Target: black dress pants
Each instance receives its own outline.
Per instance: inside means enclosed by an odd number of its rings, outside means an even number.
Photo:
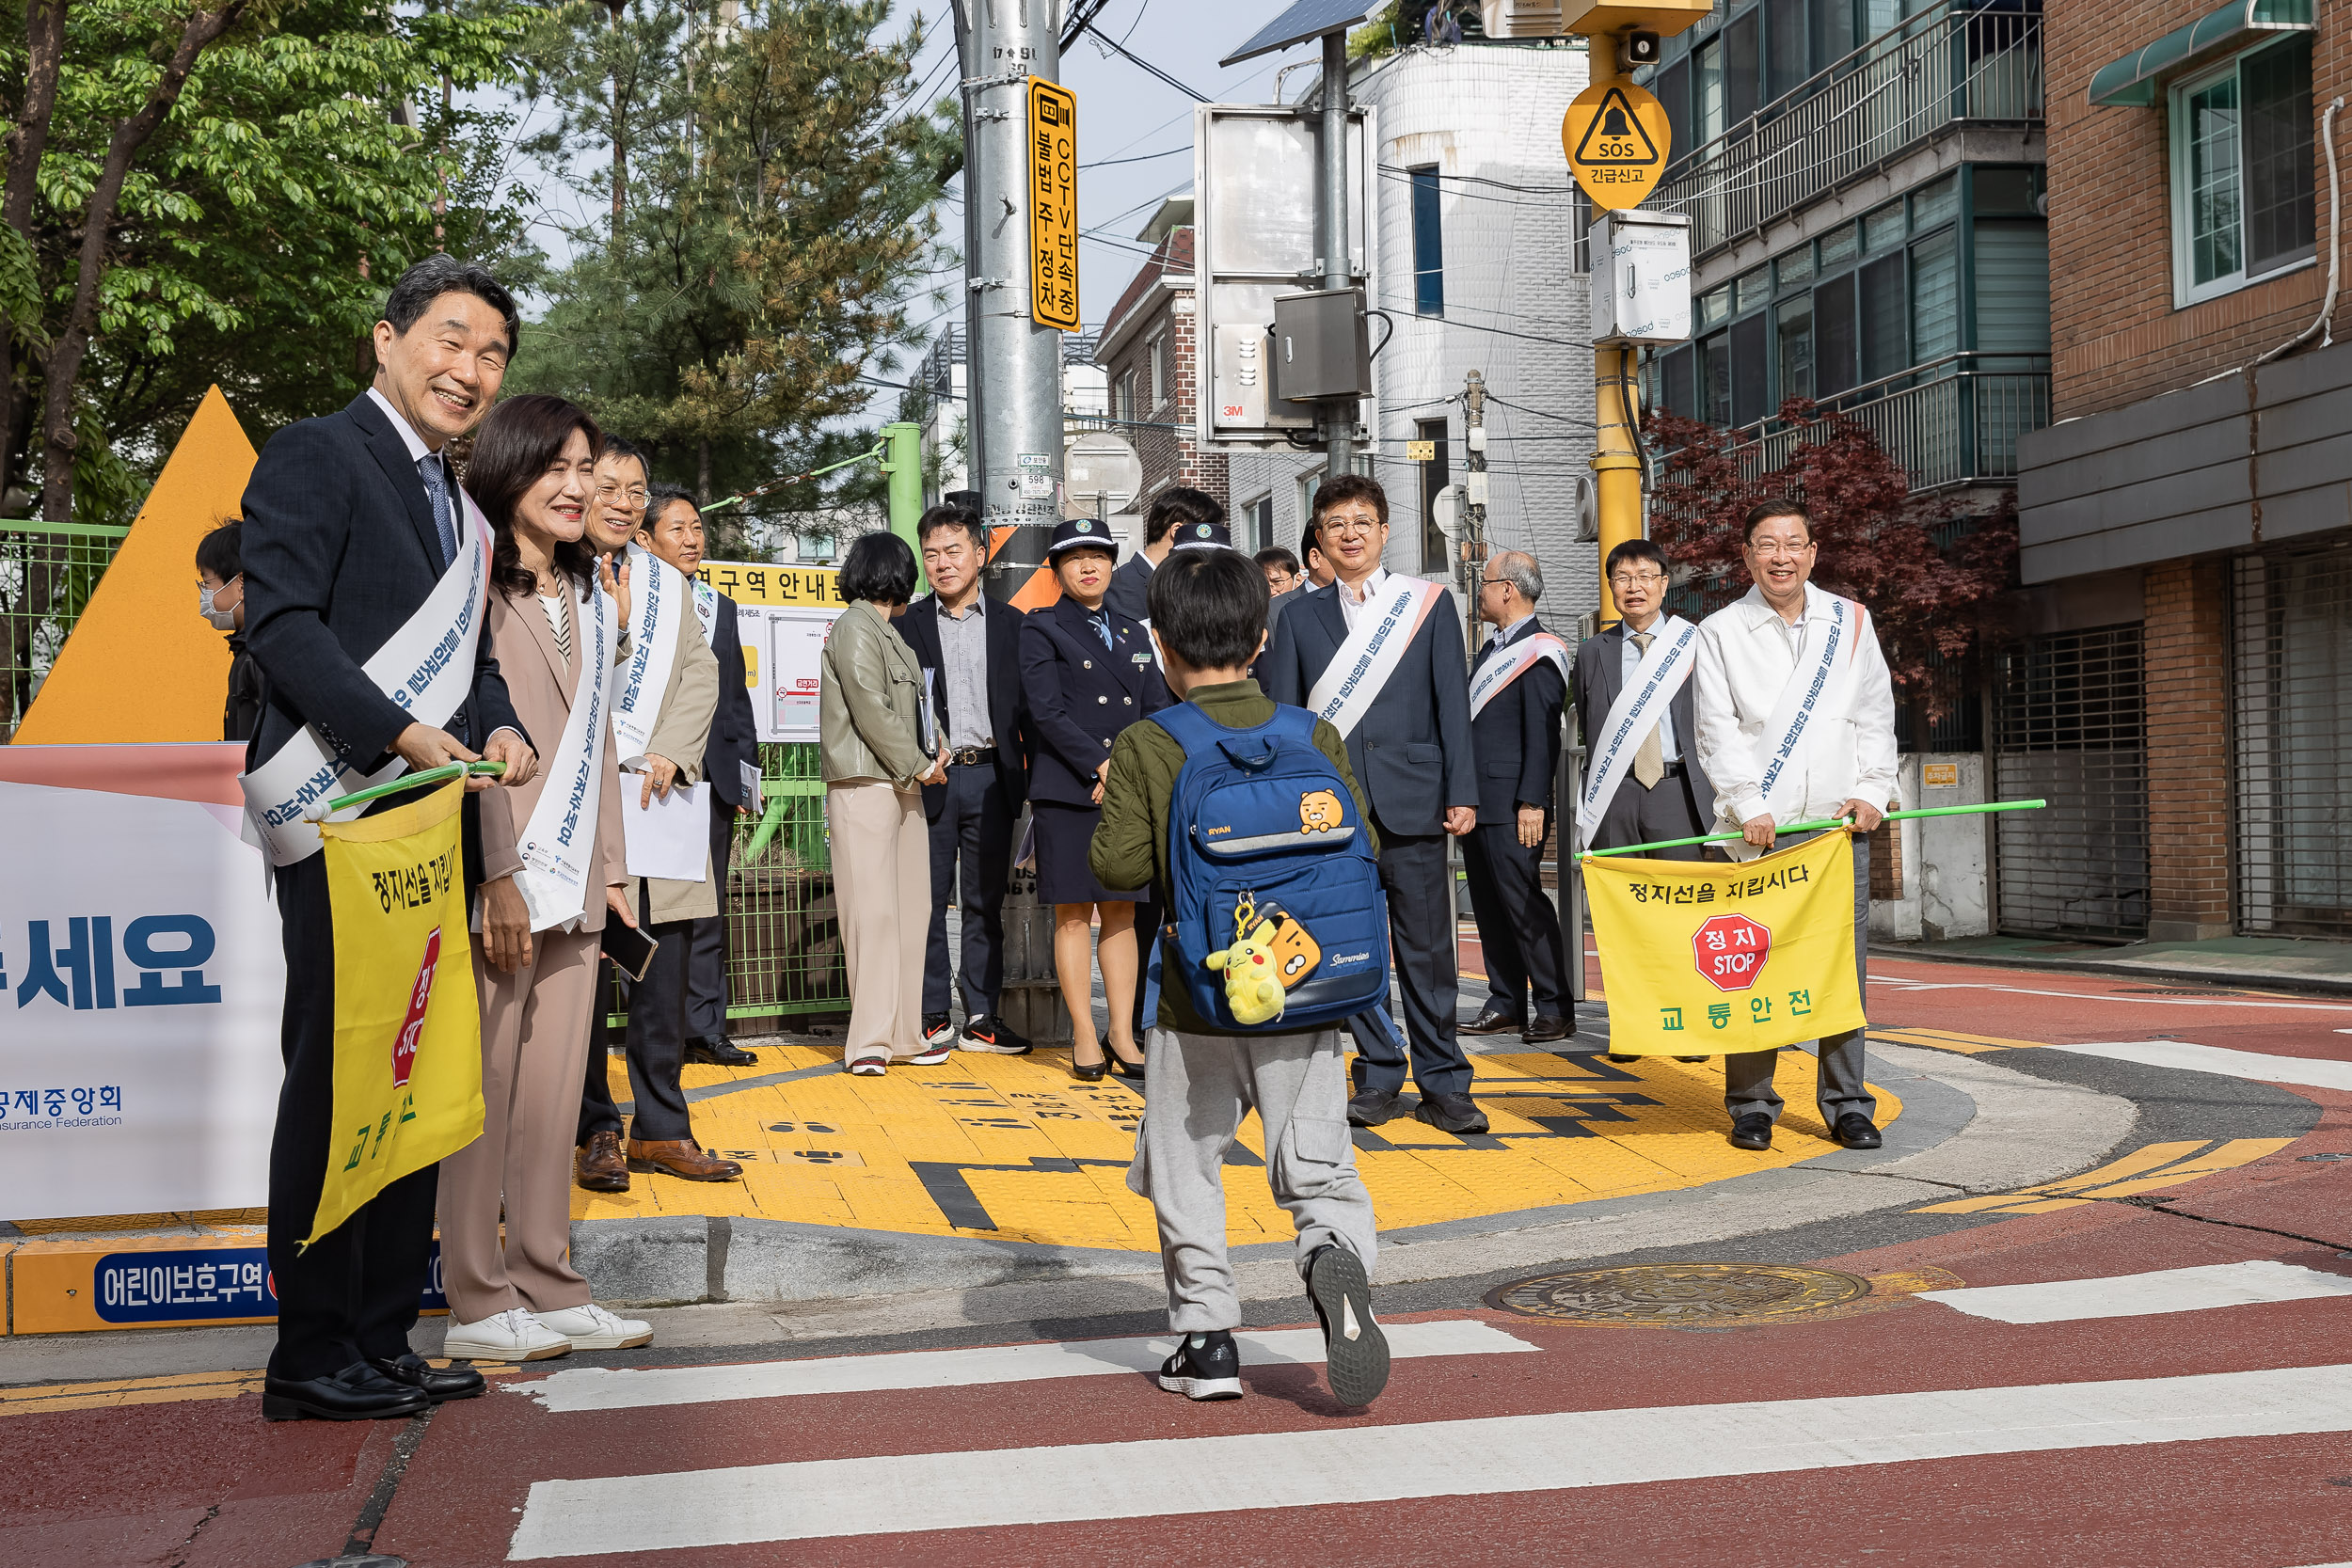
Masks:
[[[718,914],[692,920],[687,948],[685,1038],[690,1041],[727,1038],[729,937],[728,933],[729,869],[738,809],[719,798],[715,790],[711,794],[710,864],[717,884]]]
[[[1481,824],[1464,841],[1467,881],[1488,977],[1488,1006],[1527,1025],[1531,1019],[1571,1017],[1562,930],[1557,911],[1541,884],[1541,847],[1528,848],[1519,844],[1517,824]]]
[[[278,1298],[278,1332],[267,1370],[278,1377],[303,1380],[329,1375],[366,1358],[405,1355],[429,1276],[438,1166],[429,1166],[389,1184],[332,1231],[302,1250],[318,1208],[333,1130],[334,949],[324,855],[314,855],[278,871],[277,880],[287,979],[280,1042],[285,1067],[270,1154],[267,1253]]]
[[[1445,835],[1409,836],[1393,834],[1382,828],[1378,872],[1388,901],[1393,960],[1402,990],[1412,1076],[1422,1094],[1469,1093],[1473,1074],[1455,1035],[1458,978]],[[1399,1091],[1405,1081],[1407,1060],[1395,1053],[1392,1038],[1367,1015],[1364,1027],[1351,1027],[1360,1050],[1354,1075],[1357,1088]]]
[[[951,992],[960,990],[967,1018],[997,1013],[1003,982],[1004,952],[1002,908],[1007,891],[1016,814],[1001,784],[993,762],[949,766],[940,815],[929,823],[931,903],[921,1010],[927,1018],[951,1013]],[[951,899],[961,907],[961,985],[950,985],[956,974],[947,937],[946,918]]]

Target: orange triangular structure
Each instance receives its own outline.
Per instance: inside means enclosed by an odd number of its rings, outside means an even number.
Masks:
[[[218,741],[230,657],[224,637],[202,622],[197,611],[195,549],[199,537],[220,520],[236,516],[258,455],[217,387],[213,387],[192,418],[16,733],[15,744],[101,744]]]

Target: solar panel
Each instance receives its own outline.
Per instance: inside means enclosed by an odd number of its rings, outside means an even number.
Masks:
[[[1219,63],[1228,67],[1247,59],[1313,40],[1330,32],[1351,28],[1363,21],[1379,6],[1366,4],[1364,0],[1297,0],[1286,11]]]

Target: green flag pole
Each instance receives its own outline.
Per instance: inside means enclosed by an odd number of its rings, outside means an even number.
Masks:
[[[2043,799],[1915,809],[1886,813],[1883,820],[1897,821],[2043,808],[2047,803]],[[1740,840],[1744,836],[1740,831],[1582,852],[1581,859],[1634,854],[1656,849]],[[1831,818],[1776,827],[1776,833],[1785,834],[1851,826],[1851,818]]]
[[[388,782],[327,802],[321,810],[327,815],[398,793],[439,784],[466,774],[484,776],[503,775],[506,766],[503,762],[477,762],[472,763],[453,762],[433,768],[406,774]]]

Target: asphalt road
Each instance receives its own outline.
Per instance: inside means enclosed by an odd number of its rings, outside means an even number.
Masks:
[[[1871,1007],[1891,1081],[1934,1145],[1881,1168],[1839,1168],[1841,1155],[1670,1196],[1679,1207],[1628,1212],[1626,1229],[1706,1239],[1522,1257],[1549,1225],[1435,1237],[1438,1259],[1500,1261],[1381,1286],[1375,1298],[1400,1353],[1388,1392],[1367,1412],[1341,1409],[1325,1391],[1311,1311],[1279,1281],[1247,1304],[1246,1399],[1199,1407],[1152,1386],[1155,1314],[1077,1287],[944,1292],[790,1311],[735,1305],[662,1312],[659,1345],[500,1374],[489,1395],[413,1422],[344,1427],[262,1422],[241,1331],[179,1336],[170,1371],[115,1336],[123,1379],[56,1376],[55,1347],[1,1344],[0,1460],[11,1482],[0,1562],[291,1566],[357,1547],[437,1566],[546,1560],[618,1564],[1519,1562],[1713,1563],[1767,1550],[1820,1562],[2332,1565],[2352,1557],[2352,1006],[2291,997],[1901,962],[1874,964]],[[1564,1300],[1633,1320],[1528,1316],[1494,1303]],[[1874,1184],[1885,1198],[1810,1220],[1824,1193]],[[1586,1276],[1553,1287],[1507,1288],[1562,1272]],[[1602,1045],[1597,1006],[1577,1048]]]

